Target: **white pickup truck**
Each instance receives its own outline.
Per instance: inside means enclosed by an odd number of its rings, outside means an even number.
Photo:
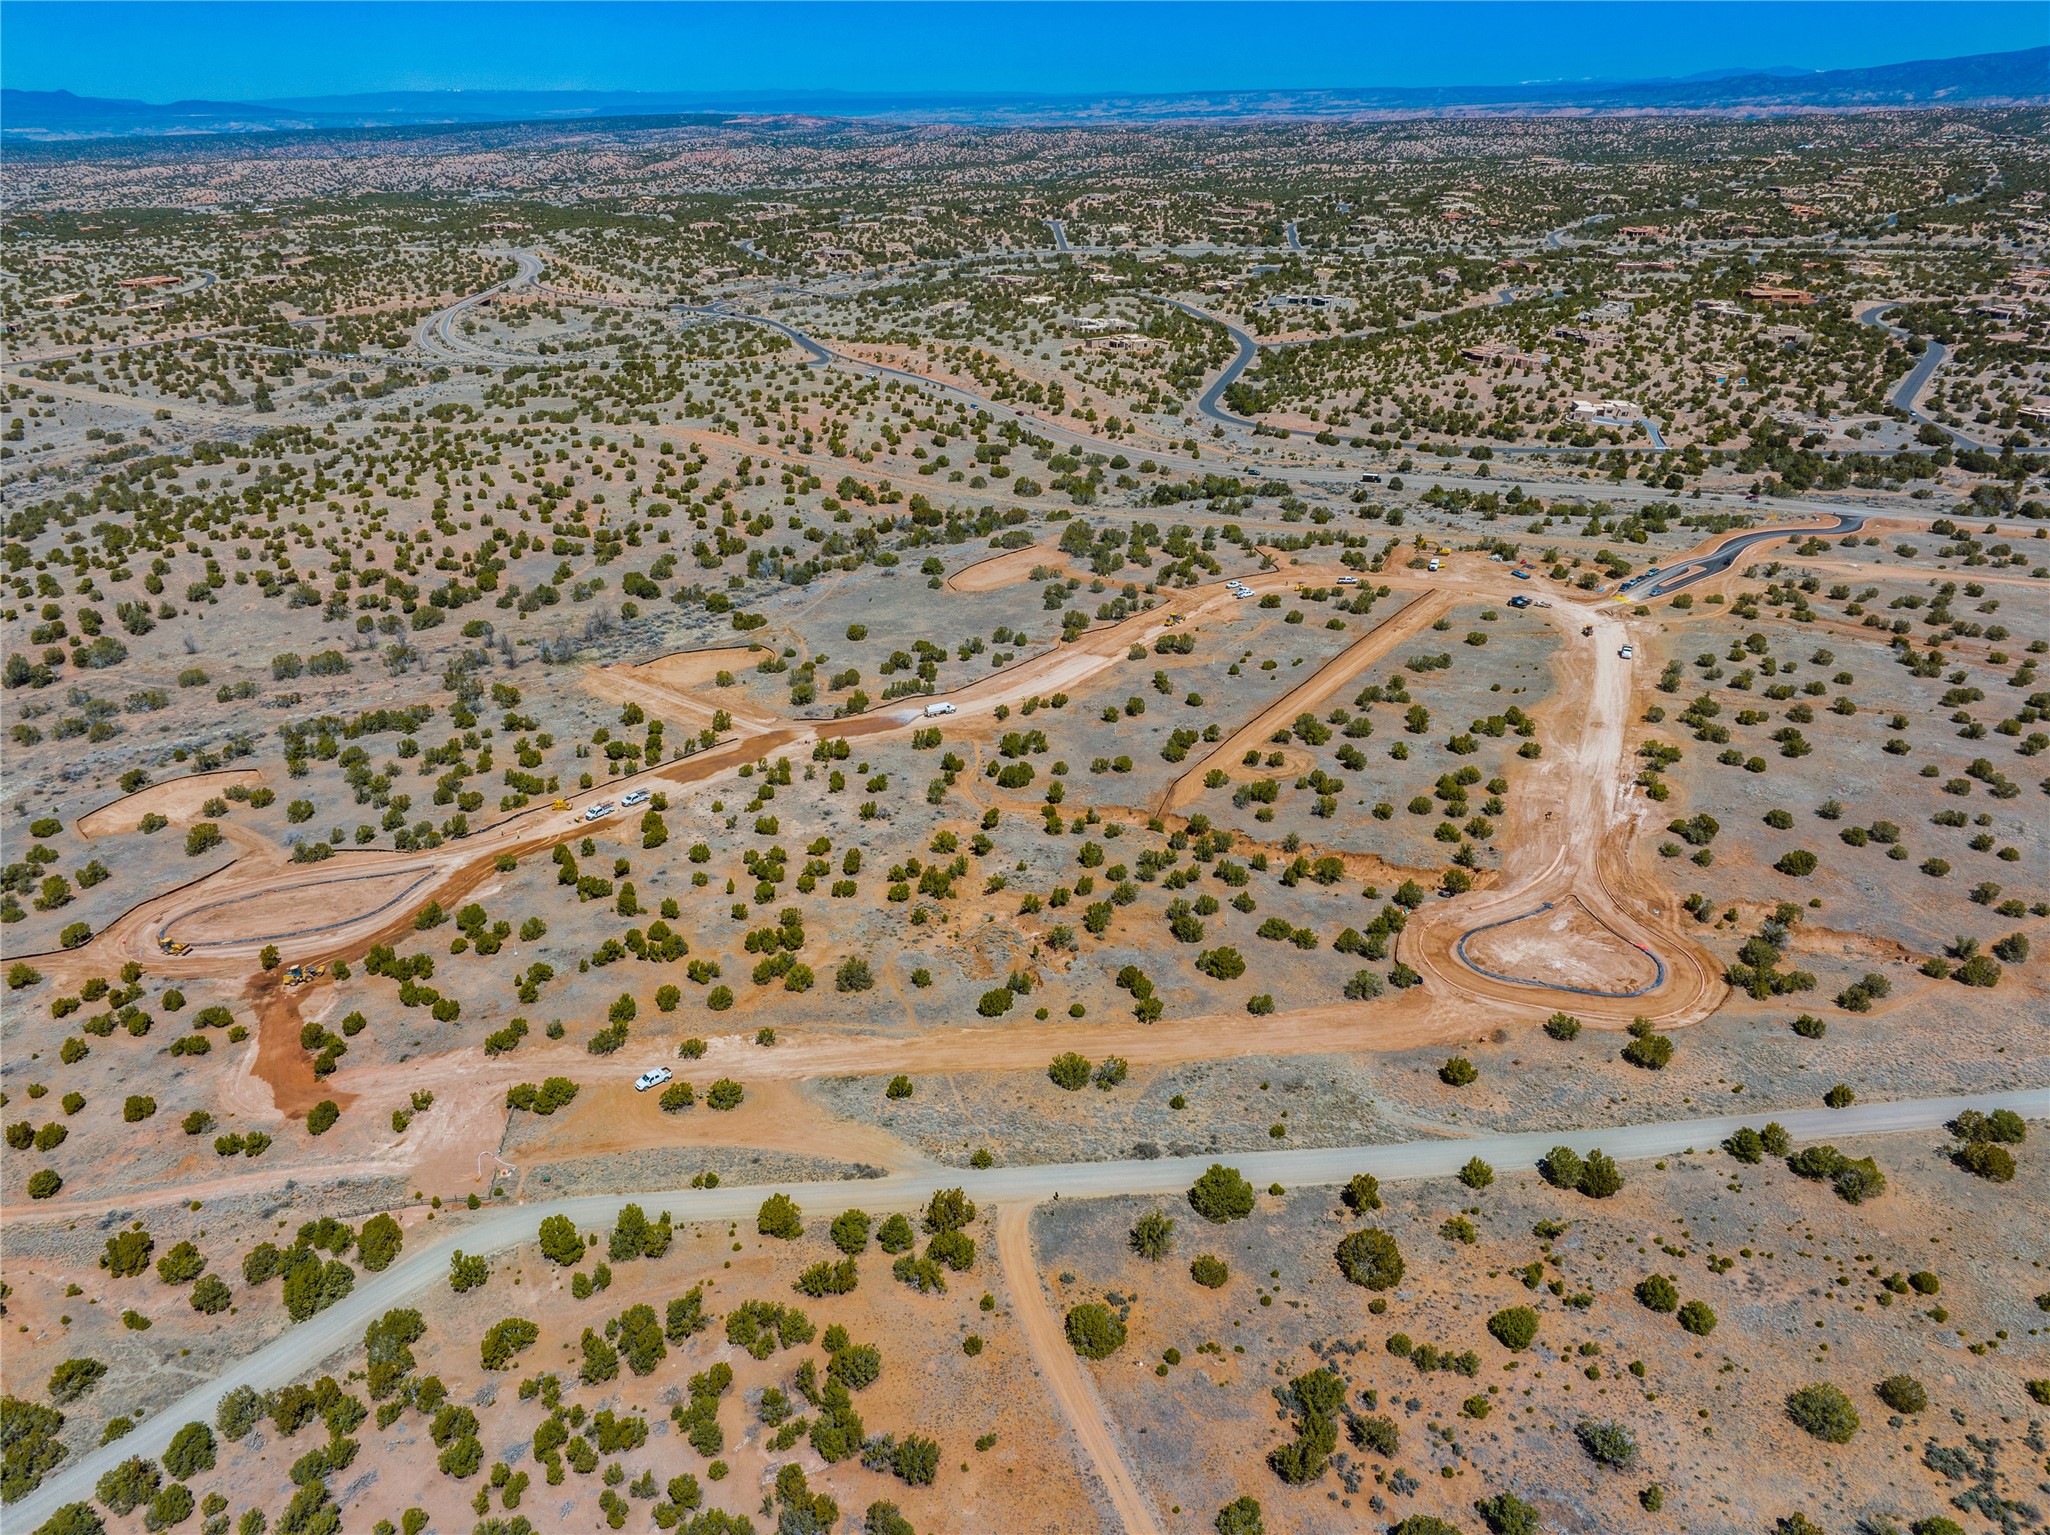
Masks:
[[[610,814],[617,808],[609,802],[601,802],[588,807],[582,814],[582,821],[591,822]]]

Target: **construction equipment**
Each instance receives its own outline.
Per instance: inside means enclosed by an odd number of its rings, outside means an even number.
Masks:
[[[551,809],[558,810],[567,810],[571,808],[569,802],[566,798],[558,797],[551,802]]]
[[[160,949],[164,954],[171,956],[181,956],[190,952],[190,944],[164,937],[159,937],[157,941]]]
[[[294,964],[288,967],[284,973],[283,982],[288,987],[295,987],[309,983],[326,975],[329,968],[325,962],[308,965]]]

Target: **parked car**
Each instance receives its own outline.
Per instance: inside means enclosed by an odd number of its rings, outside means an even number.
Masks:
[[[652,796],[649,790],[634,790],[624,796],[622,802],[623,807],[633,807],[648,802]]]

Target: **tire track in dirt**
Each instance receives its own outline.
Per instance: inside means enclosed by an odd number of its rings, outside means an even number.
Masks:
[[[1016,1203],[1001,1210],[996,1224],[999,1264],[1014,1299],[1019,1321],[1035,1363],[1102,1485],[1126,1535],[1161,1535],[1161,1527],[1127,1466],[1094,1384],[1080,1365],[1045,1297],[1031,1246],[1029,1226],[1033,1205]]]

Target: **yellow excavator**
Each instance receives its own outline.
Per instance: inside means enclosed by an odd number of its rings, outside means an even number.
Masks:
[[[570,803],[566,798],[558,797],[551,802],[551,809],[560,811],[571,809]]]

